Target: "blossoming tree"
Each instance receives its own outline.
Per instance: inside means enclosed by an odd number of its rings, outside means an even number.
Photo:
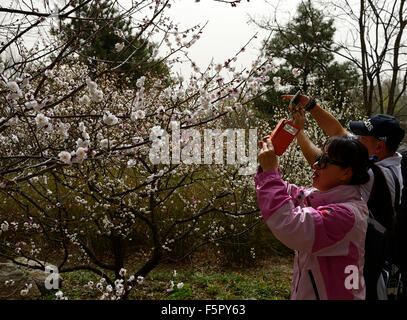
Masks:
[[[83,16],[83,6],[98,6],[97,0],[68,1],[58,9],[27,7],[0,8],[4,23],[0,28],[3,41],[1,50],[0,79],[0,256],[20,264],[25,264],[21,257],[35,261],[30,267],[44,270],[49,263],[55,265],[59,273],[88,270],[103,277],[99,284],[88,283],[102,293],[101,298],[126,298],[151,270],[165,260],[180,260],[206,245],[221,251],[222,241],[250,232],[261,221],[254,193],[253,175],[257,162],[257,139],[269,133],[272,125],[286,115],[280,110],[266,120],[254,117],[251,103],[266,91],[263,84],[271,80],[277,89],[283,80],[278,77],[270,78],[278,69],[274,61],[261,53],[253,63],[251,70],[238,70],[235,66],[246,45],[234,56],[220,63],[212,63],[203,70],[188,57],[188,50],[200,37],[203,27],[197,25],[183,31],[164,14],[171,0],[154,0],[132,1],[128,7],[118,7],[121,19],[131,19],[134,41],[127,35],[115,48],[114,61],[95,60],[86,65],[78,47],[73,46],[75,34],[67,37],[53,37],[49,31],[67,19],[85,20],[89,26],[96,19],[90,39],[96,38],[100,28],[105,29],[112,25],[107,18]],[[132,75],[119,77],[115,71],[140,49],[138,39],[150,39],[157,48],[139,64],[144,66],[154,61],[170,66],[181,61],[191,63],[193,72],[189,79],[172,73],[156,74],[145,69],[134,85]],[[300,169],[306,171],[298,151],[293,144],[282,160],[285,174],[296,181]],[[221,1],[235,6],[240,1]],[[58,291],[55,298],[64,299],[63,293]],[[122,34],[113,28],[115,38]],[[22,292],[30,290],[28,285]]]
[[[154,39],[158,49],[142,64],[155,59],[171,67],[183,53],[194,67],[194,74],[188,79],[173,74],[162,77],[147,72],[138,79],[135,88],[130,82],[119,85],[113,69],[125,61],[120,53],[126,50],[138,50],[128,38],[117,49],[116,64],[99,62],[91,69],[81,62],[70,38],[62,40],[49,34],[50,24],[58,24],[63,19],[91,19],[77,14],[83,5],[98,6],[97,1],[68,1],[64,6],[52,12],[31,7],[0,8],[8,24],[1,27],[3,39],[0,92],[0,208],[1,212],[0,255],[20,265],[19,256],[38,262],[31,267],[44,270],[48,263],[56,264],[59,273],[81,270],[90,270],[103,277],[115,297],[126,298],[139,280],[165,259],[181,259],[204,245],[215,245],[223,239],[247,232],[260,221],[254,195],[252,176],[241,174],[241,169],[249,165],[246,153],[254,148],[244,135],[235,141],[241,147],[230,164],[215,160],[204,163],[195,156],[207,152],[222,155],[224,144],[211,145],[219,131],[232,135],[233,146],[236,132],[226,130],[257,128],[260,134],[269,133],[268,123],[248,117],[251,101],[264,90],[262,83],[269,79],[264,76],[272,69],[272,61],[261,56],[253,63],[253,70],[237,70],[234,65],[240,53],[224,62],[210,65],[202,72],[188,56],[187,49],[199,39],[202,29],[199,25],[183,31],[165,16],[165,9],[171,5],[171,0],[138,1],[121,11],[122,19],[132,17],[134,39],[142,37]],[[166,140],[180,147],[180,160],[155,162],[150,150],[164,148]],[[138,265],[133,275],[123,282],[130,256],[137,258]],[[195,135],[205,136],[205,130],[211,130],[209,152]],[[163,140],[173,127],[179,129],[179,135]],[[34,35],[36,39],[30,46],[27,38]],[[98,20],[94,32],[104,26]]]

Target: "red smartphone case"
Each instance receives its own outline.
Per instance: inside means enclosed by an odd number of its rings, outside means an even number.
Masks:
[[[270,138],[272,142],[275,152],[279,156],[283,154],[295,137],[299,133],[300,129],[297,125],[290,121],[283,119],[281,119],[275,128],[270,135],[263,138],[264,142],[268,138]]]

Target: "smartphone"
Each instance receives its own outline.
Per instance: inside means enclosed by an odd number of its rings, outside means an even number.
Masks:
[[[291,104],[292,108],[291,112],[294,112],[298,110],[297,105],[299,102],[301,92],[300,90],[296,92],[296,93],[290,101],[290,106]]]

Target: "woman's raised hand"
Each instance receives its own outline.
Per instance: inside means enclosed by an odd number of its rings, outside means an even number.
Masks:
[[[302,109],[300,109],[292,114],[293,118],[293,121],[301,130],[305,128],[304,127],[306,122],[306,117],[304,109],[300,108]]]
[[[258,154],[258,160],[261,167],[264,172],[269,170],[273,170],[277,169],[278,165],[278,159],[277,155],[276,155],[270,138],[269,138],[265,140],[267,141],[266,142],[260,141],[260,150]]]

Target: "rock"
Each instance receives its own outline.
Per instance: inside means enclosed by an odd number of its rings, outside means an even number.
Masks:
[[[28,267],[19,266],[19,268],[26,272],[35,282],[38,288],[43,295],[48,295],[50,289],[46,288],[46,283],[47,279],[53,272],[57,267],[45,262],[41,261],[39,262],[48,267],[49,265],[50,271],[48,272],[41,270],[37,269],[33,269]],[[28,259],[23,257],[20,257],[15,259],[17,263],[18,262],[28,266],[41,266],[40,264],[33,260]],[[53,289],[58,289],[61,287],[63,279],[59,274],[52,282],[49,278],[48,282],[51,286],[56,285]],[[54,283],[58,279],[58,283]]]
[[[15,261],[22,264],[26,265],[27,267],[30,266],[40,266],[41,268],[41,264],[37,262],[34,260],[29,259],[24,257],[19,257],[15,258]],[[42,261],[39,262],[43,263]]]
[[[27,274],[12,263],[7,262],[5,263],[0,263],[0,300],[11,300],[32,299],[40,297],[41,293],[37,286],[35,281]],[[19,293],[24,289],[26,284],[32,284],[32,288],[28,291],[27,295],[23,296]],[[5,282],[10,280],[14,280],[14,284],[11,286],[6,285]]]
[[[5,299],[32,299],[44,295],[48,295],[51,289],[59,289],[62,284],[62,278],[59,274],[52,278],[53,271],[56,270],[56,266],[39,261],[50,268],[48,272],[42,270],[29,268],[33,266],[42,266],[35,261],[23,257],[15,258],[15,261],[26,266],[23,266],[9,262],[0,263],[0,300]],[[21,296],[20,293],[22,289],[24,289],[26,283],[33,285],[26,296]],[[14,280],[14,286],[6,286],[4,282],[9,280]],[[45,287],[47,283],[50,287],[49,288]]]

